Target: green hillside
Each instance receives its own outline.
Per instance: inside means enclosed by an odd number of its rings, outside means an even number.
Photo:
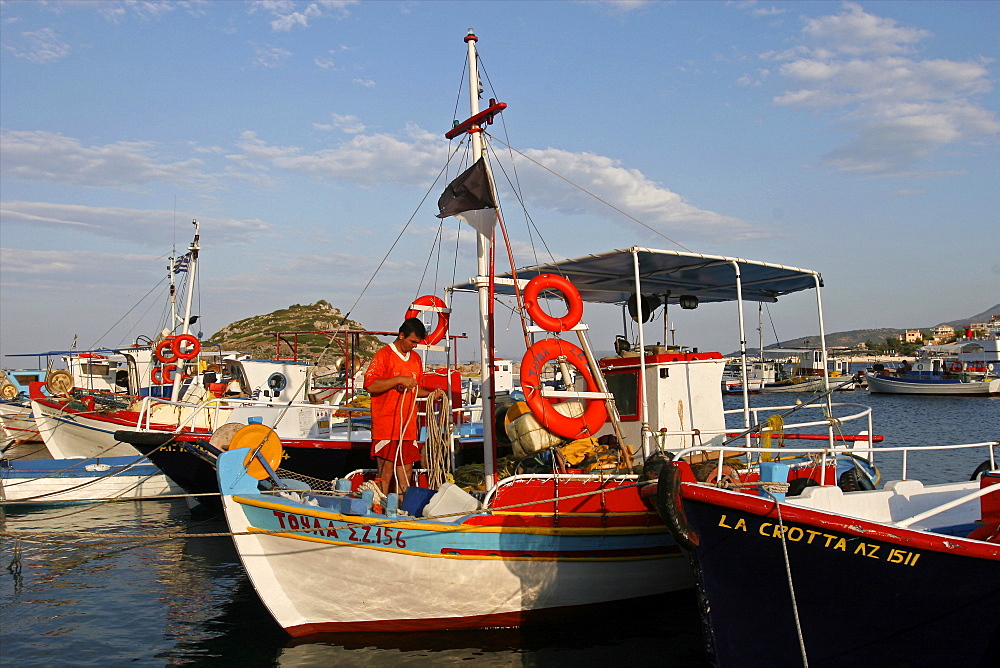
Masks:
[[[360,330],[365,329],[361,323],[345,319],[341,312],[323,299],[313,304],[307,305],[295,304],[268,314],[254,316],[231,323],[212,335],[211,340],[222,345],[223,350],[235,350],[262,359],[275,358],[279,351],[273,332],[331,330],[345,329]],[[330,365],[334,358],[343,355],[340,347],[336,344],[328,346],[331,337],[316,333],[297,335],[297,356],[299,360]],[[385,343],[373,336],[366,335],[361,337],[360,350],[355,351],[360,357],[369,357]],[[293,337],[286,337],[280,348],[281,357],[291,357]]]

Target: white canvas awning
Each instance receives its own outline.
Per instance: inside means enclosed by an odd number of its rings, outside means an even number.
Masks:
[[[737,299],[737,267],[741,279],[743,300],[754,302],[776,302],[779,296],[822,286],[822,279],[819,272],[781,265],[730,257],[634,247],[518,269],[517,279],[528,280],[542,273],[562,274],[572,282],[586,302],[624,304],[635,292],[634,256],[638,258],[641,289],[642,295],[657,295],[673,304],[679,302],[682,296],[696,296],[699,303],[733,301]],[[513,295],[515,289],[509,282],[496,284],[496,294]],[[458,291],[475,292],[475,285],[472,281],[452,287]],[[508,272],[497,279],[512,279]]]

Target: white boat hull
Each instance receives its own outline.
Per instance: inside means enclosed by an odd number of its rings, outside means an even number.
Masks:
[[[534,615],[569,613],[571,609],[643,598],[692,587],[690,568],[661,525],[628,530],[612,528],[570,529],[517,529],[402,518],[387,522],[384,516],[344,515],[321,508],[256,494],[255,487],[247,488],[247,495],[226,493],[235,467],[243,467],[239,452],[226,452],[218,459],[225,514],[240,558],[259,596],[277,622],[293,637],[322,632],[405,631],[519,626]],[[587,556],[570,557],[583,541],[591,547]],[[514,544],[525,545],[517,556],[500,556]],[[259,531],[282,531],[281,536],[250,532],[255,528]],[[592,556],[602,551],[609,556]]]
[[[6,402],[0,405],[0,440],[11,440],[16,443],[41,441],[35,421],[31,413],[30,405],[20,405]]]
[[[79,458],[127,456],[140,457],[140,453],[130,445],[117,441],[114,437],[114,431],[136,427],[134,424],[97,419],[82,413],[62,411],[37,401],[32,401],[32,407],[38,431],[46,447],[53,459],[70,459]]]
[[[110,499],[139,498],[184,494],[183,490],[149,463],[130,466],[137,457],[103,458],[99,460],[26,460],[13,462],[11,467],[0,470],[0,500],[33,505],[92,502]]]
[[[766,393],[812,392],[821,391],[824,386],[824,380],[821,376],[801,382],[793,383],[765,383],[760,391]]]
[[[868,375],[868,388],[870,392],[878,393],[920,395],[947,395],[958,396],[969,395],[984,396],[1000,394],[1000,378],[986,379],[979,381],[969,381],[965,382],[957,381],[909,380],[878,375]]]

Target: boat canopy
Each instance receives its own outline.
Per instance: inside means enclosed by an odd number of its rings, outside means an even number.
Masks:
[[[739,298],[735,268],[739,269],[743,301],[776,302],[779,296],[822,286],[822,277],[815,271],[739,258],[634,247],[518,269],[515,273],[520,282],[544,273],[560,274],[571,280],[585,302],[618,304],[625,303],[635,294],[635,269],[634,258],[638,258],[638,270],[642,295],[655,295],[672,303],[680,303],[684,297],[696,297],[699,303],[734,301]],[[514,295],[512,275],[508,273],[497,277],[496,294]],[[451,287],[455,291],[474,292],[477,284],[471,281]]]
[[[919,349],[927,354],[946,355],[957,355],[960,353],[980,353],[984,351],[984,347],[981,344],[973,342],[958,342],[949,344],[926,345]]]

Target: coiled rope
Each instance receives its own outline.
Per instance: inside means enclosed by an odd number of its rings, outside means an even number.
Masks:
[[[432,489],[438,489],[448,478],[450,445],[454,427],[451,418],[451,406],[450,399],[446,392],[436,388],[426,397],[426,411],[427,435],[422,452],[422,467],[427,470],[428,487]],[[439,409],[434,409],[438,401],[442,402]]]

